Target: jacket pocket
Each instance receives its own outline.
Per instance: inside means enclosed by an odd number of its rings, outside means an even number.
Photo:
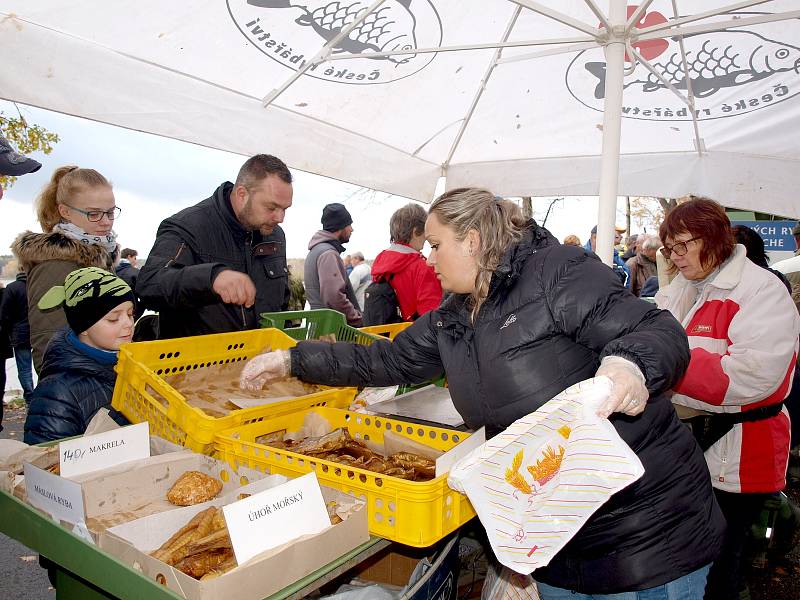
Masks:
[[[266,277],[270,279],[288,278],[288,266],[285,258],[281,256],[274,256],[276,257],[271,257],[262,261],[262,264]]]

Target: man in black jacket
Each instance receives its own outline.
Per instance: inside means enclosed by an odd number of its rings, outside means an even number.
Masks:
[[[240,170],[235,183],[225,182],[209,198],[166,219],[160,225],[154,245],[136,283],[136,293],[146,307],[159,312],[159,337],[163,339],[253,329],[258,327],[258,315],[262,312],[286,310],[289,297],[285,236],[280,224],[292,202],[292,176],[287,166],[274,156],[260,154],[248,159]]]

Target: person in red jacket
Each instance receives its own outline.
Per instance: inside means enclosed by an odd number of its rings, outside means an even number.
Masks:
[[[373,282],[388,281],[396,293],[402,317],[405,321],[412,321],[425,313],[438,308],[442,300],[442,288],[432,268],[426,264],[426,258],[420,253],[425,241],[424,230],[427,214],[424,208],[418,204],[410,203],[394,212],[390,220],[390,239],[391,245],[377,256],[372,265]]]

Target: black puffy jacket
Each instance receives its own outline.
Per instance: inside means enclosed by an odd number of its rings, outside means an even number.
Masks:
[[[137,279],[135,291],[145,307],[159,312],[159,338],[169,338],[246,330],[257,328],[259,313],[286,310],[289,298],[285,235],[278,225],[270,236],[245,230],[235,217],[230,204],[231,182],[221,184],[211,197],[164,220],[159,227],[155,243]],[[212,288],[214,278],[223,269],[231,269],[248,274],[255,284],[257,294],[255,304],[250,308],[224,303]]]
[[[665,392],[679,380],[689,363],[688,341],[681,325],[668,313],[630,294],[607,266],[581,248],[560,245],[547,231],[532,224],[523,240],[506,254],[493,276],[488,297],[472,326],[464,295],[451,295],[438,310],[428,313],[390,342],[379,341],[371,346],[301,342],[291,353],[292,373],[305,381],[343,385],[383,385],[424,382],[445,371],[454,403],[469,427],[486,426],[489,436],[536,409],[569,386],[594,375],[603,356],[619,355],[639,365],[651,394],[645,412],[635,418],[616,413],[610,419],[620,435],[638,455],[646,469],[643,478],[613,496],[546,567],[533,573],[538,581],[584,593],[606,594],[645,589],[667,583],[712,562],[720,547],[724,521],[714,499],[705,462],[689,431],[680,423]]]
[[[15,280],[6,286],[2,301],[0,305],[0,328],[8,333],[12,347],[17,348],[31,348],[30,329],[28,319],[28,309],[26,283],[27,278],[25,273],[18,273]]]
[[[9,333],[0,322],[0,366],[3,366],[2,381],[5,388],[5,359],[13,357],[13,350]],[[6,290],[4,287],[0,287],[0,305],[3,301],[6,294]]]
[[[114,369],[115,359],[108,357],[105,362],[100,362],[67,337],[71,330],[66,328],[55,334],[45,352],[41,374],[38,384],[32,394],[25,425],[24,440],[29,445],[83,434],[89,422],[99,409],[105,407],[110,408],[116,377]],[[112,410],[111,415],[119,424],[127,424],[126,419]]]

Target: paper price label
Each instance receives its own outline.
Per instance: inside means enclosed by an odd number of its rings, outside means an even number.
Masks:
[[[150,456],[149,433],[149,423],[145,422],[138,424],[124,427],[95,435],[78,438],[59,443],[60,475],[67,478],[91,472]]]
[[[316,474],[312,472],[283,484],[223,507],[224,513],[236,559],[240,565],[256,555],[303,535],[317,533],[331,526]]]
[[[28,503],[50,514],[57,520],[63,520],[74,524],[83,523],[85,519],[85,515],[82,490],[79,484],[50,473],[26,462],[24,466],[25,482]]]

